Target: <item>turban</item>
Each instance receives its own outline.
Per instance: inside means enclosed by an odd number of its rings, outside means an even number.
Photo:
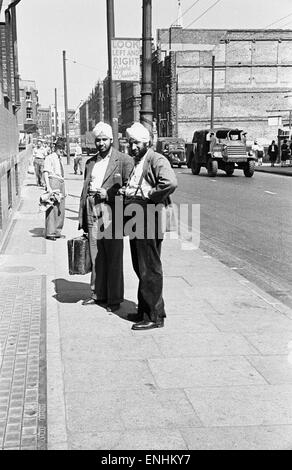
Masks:
[[[113,139],[113,135],[112,128],[111,126],[103,122],[99,122],[92,131],[95,138],[99,137],[100,135],[104,135],[110,139]]]
[[[132,139],[138,141],[138,142],[149,143],[150,139],[150,134],[146,127],[144,127],[141,123],[135,122],[131,127],[126,130],[126,134],[128,139]]]

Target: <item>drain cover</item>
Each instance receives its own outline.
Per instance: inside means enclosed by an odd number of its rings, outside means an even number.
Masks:
[[[12,266],[10,267],[0,267],[0,272],[15,273],[21,273],[30,272],[35,270],[35,268],[26,266]]]

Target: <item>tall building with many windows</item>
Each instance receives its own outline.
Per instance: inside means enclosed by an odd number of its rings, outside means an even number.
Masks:
[[[31,80],[20,80],[20,108],[17,114],[19,131],[22,133],[36,135],[38,130],[38,92],[35,81]]]
[[[31,155],[31,146],[19,153],[19,134],[18,129],[17,116],[20,105],[19,83],[18,62],[16,8],[20,0],[0,0],[0,131],[0,240],[2,240],[21,196],[21,189],[25,175],[28,162]]]
[[[153,92],[154,116],[157,120],[159,136],[176,136],[191,140],[194,130],[210,127],[211,109],[212,60],[212,54],[215,58],[214,127],[240,127],[248,132],[248,139],[260,138],[268,142],[278,136],[278,121],[269,118],[279,116],[279,109],[284,127],[289,125],[289,113],[284,111],[288,106],[286,96],[292,92],[292,30],[243,30],[183,29],[179,26],[168,29],[158,29],[157,34],[157,49],[153,63]]]

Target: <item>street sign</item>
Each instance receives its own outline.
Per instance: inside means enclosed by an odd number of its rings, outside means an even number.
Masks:
[[[140,80],[140,57],[142,53],[141,43],[141,39],[125,38],[121,38],[117,39],[112,39],[112,81],[126,82],[130,81],[139,82]]]

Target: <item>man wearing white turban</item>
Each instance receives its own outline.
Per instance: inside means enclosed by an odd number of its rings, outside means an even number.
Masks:
[[[115,211],[118,210],[117,197],[119,189],[126,184],[133,167],[132,159],[127,155],[120,152],[112,147],[113,139],[112,127],[100,121],[93,130],[97,154],[87,160],[85,167],[83,188],[80,201],[79,216],[79,228],[88,233],[92,265],[91,286],[92,296],[84,301],[82,305],[90,305],[99,304],[106,305],[108,311],[116,311],[124,299],[123,254],[123,236],[116,235],[115,226]]]
[[[142,237],[135,235],[130,237],[130,244],[133,268],[139,280],[138,295],[138,314],[136,318],[137,323],[132,326],[132,330],[148,330],[154,328],[160,328],[164,326],[164,320],[166,316],[162,294],[163,286],[163,276],[161,260],[161,251],[163,235],[157,228],[157,222],[155,218],[154,229],[149,236],[149,209],[161,206],[167,206],[170,202],[170,194],[174,192],[177,186],[177,180],[168,160],[162,155],[155,152],[150,146],[150,133],[141,123],[134,123],[127,131],[131,154],[134,158],[135,166],[125,190],[125,204],[131,206],[131,204],[138,204],[142,207],[144,216],[140,219],[144,226]]]

